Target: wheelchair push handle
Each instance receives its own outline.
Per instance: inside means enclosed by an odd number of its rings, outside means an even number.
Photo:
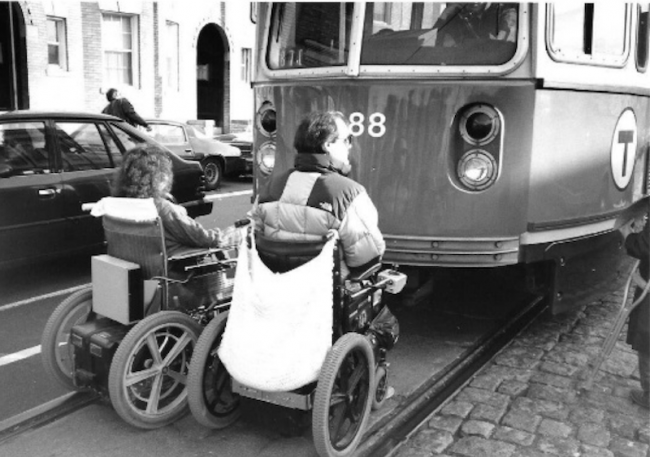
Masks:
[[[237,228],[241,228],[251,224],[251,220],[247,218],[243,218],[245,219],[240,219],[234,222],[234,227]]]

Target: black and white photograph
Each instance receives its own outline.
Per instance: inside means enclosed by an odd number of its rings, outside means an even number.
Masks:
[[[596,2],[253,2],[245,0],[0,0],[0,457],[650,457],[650,5],[607,0]]]

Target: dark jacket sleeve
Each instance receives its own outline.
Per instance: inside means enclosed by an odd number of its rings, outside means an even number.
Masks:
[[[148,127],[148,123],[141,118],[135,110],[133,106],[128,99],[122,98],[122,109],[126,117],[127,116],[131,123],[143,126],[144,127]]]
[[[647,261],[650,254],[650,247],[649,232],[648,228],[644,228],[644,230],[638,233],[632,233],[628,235],[625,241],[625,246],[628,254],[633,257],[638,259]]]
[[[630,233],[625,240],[625,247],[628,254],[629,255],[640,260],[641,261],[640,270],[642,277],[647,280],[648,278],[650,258],[650,228],[649,226],[650,222],[648,222],[642,231],[638,233]]]

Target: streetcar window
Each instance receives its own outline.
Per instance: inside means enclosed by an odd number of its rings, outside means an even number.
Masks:
[[[272,15],[267,54],[267,64],[270,69],[282,69],[289,68],[341,66],[346,65],[349,52],[350,35],[353,13],[353,3],[280,3],[274,5]]]
[[[647,68],[648,58],[649,39],[648,26],[648,15],[649,8],[647,4],[643,5],[637,5],[637,44],[636,61],[637,69],[642,72],[645,72]]]
[[[501,65],[512,59],[516,51],[518,28],[518,5],[513,3],[461,3],[399,2],[394,3],[366,3],[366,9],[361,58],[361,65]]]
[[[586,62],[598,65],[623,65],[627,53],[626,38],[628,31],[628,8],[626,4],[601,2],[582,4],[570,2],[557,2],[549,6],[549,17],[550,25],[549,30],[550,52],[556,60],[565,61]]]
[[[603,2],[595,4],[593,27],[594,31],[593,38],[593,54],[600,55],[621,56],[625,53],[626,24],[626,7],[622,4]]]

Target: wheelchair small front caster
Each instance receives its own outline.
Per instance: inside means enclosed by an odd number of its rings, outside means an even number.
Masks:
[[[372,407],[373,410],[377,410],[381,408],[389,398],[393,396],[394,392],[394,389],[388,385],[387,376],[388,374],[387,365],[380,365],[377,369],[375,375],[375,388],[373,396]]]

